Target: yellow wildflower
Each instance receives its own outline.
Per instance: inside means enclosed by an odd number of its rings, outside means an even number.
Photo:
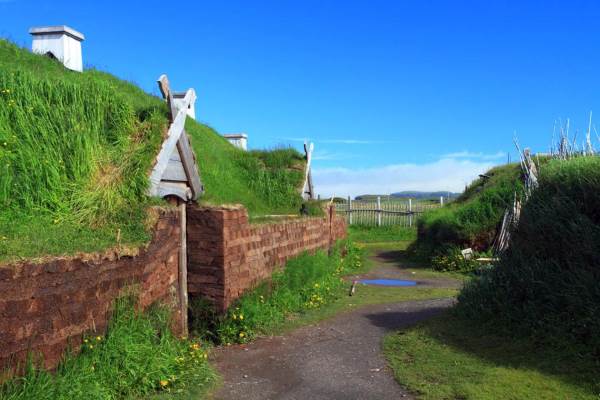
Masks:
[[[169,383],[169,381],[167,380],[160,380],[160,382],[159,382],[161,387],[166,387]]]
[[[243,314],[240,314],[239,317],[240,320],[243,320],[244,318]]]
[[[246,335],[245,334],[244,332],[240,332],[239,335],[240,338],[242,338]]]

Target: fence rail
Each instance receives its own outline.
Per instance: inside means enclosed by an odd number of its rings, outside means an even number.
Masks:
[[[394,225],[400,225],[408,227],[412,227],[423,212],[440,207],[444,201],[440,199],[440,203],[434,203],[425,201],[401,200],[394,199],[390,200],[379,197],[375,201],[353,200],[349,199],[342,203],[335,203],[335,210],[337,214],[344,215],[348,224],[373,225],[379,226]]]

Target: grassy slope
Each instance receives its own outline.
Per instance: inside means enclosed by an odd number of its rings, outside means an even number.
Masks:
[[[600,240],[600,158],[592,157],[565,161],[553,160],[540,169],[540,185],[523,208],[518,228],[512,235],[511,246],[494,269],[471,281],[461,293],[455,312],[388,337],[383,348],[399,382],[427,399],[494,399],[499,398],[596,399],[600,394],[600,339],[600,293],[598,289],[600,254],[598,247]]]
[[[459,309],[469,317],[498,327],[518,336],[533,336],[539,341],[554,347],[569,347],[574,351],[591,354],[600,359],[600,292],[598,284],[600,280],[600,185],[600,157],[590,157],[564,161],[554,160],[540,170],[539,187],[523,207],[518,228],[511,234],[511,246],[502,256],[496,268],[467,286],[459,298]]]
[[[519,182],[520,168],[517,163],[493,168],[486,173],[491,177],[486,183],[481,178],[473,182],[461,196],[446,206],[426,213],[418,220],[418,239],[415,248],[421,253],[429,257],[455,246],[464,247],[473,247],[478,250],[485,250],[491,243],[495,234],[495,229],[502,217],[507,206],[511,204],[515,191],[519,191],[521,186]]]
[[[18,258],[97,251],[115,245],[118,234],[123,244],[137,245],[149,240],[147,208],[152,202],[145,194],[148,183],[147,177],[167,125],[166,108],[161,100],[145,93],[136,86],[94,69],[79,74],[66,70],[58,63],[45,57],[34,55],[4,40],[0,40],[0,207],[0,262]],[[296,152],[287,148],[271,152],[243,152],[235,149],[210,128],[190,120],[187,125],[197,155],[206,192],[206,200],[212,203],[243,203],[252,214],[291,213],[297,211],[301,202],[299,191],[302,179],[303,158]]]

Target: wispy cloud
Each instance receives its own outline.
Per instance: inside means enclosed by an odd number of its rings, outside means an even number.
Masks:
[[[316,168],[312,171],[316,192],[324,196],[336,195],[341,196],[354,196],[362,194],[383,194],[406,190],[434,191],[445,190],[456,192],[461,192],[467,184],[494,165],[492,161],[478,161],[465,159],[461,160],[454,158],[445,158],[434,162],[425,164],[395,164],[372,168],[355,169],[349,168],[328,168],[322,169]]]
[[[495,153],[490,153],[488,154],[479,152],[477,153],[464,150],[464,151],[445,154],[441,156],[442,160],[447,158],[452,159],[469,159],[490,160],[497,160],[506,157],[506,153],[499,151]]]
[[[396,142],[388,141],[362,140],[358,139],[315,139],[311,138],[289,137],[283,137],[279,140],[283,140],[295,142],[311,142],[329,144],[346,144],[350,145],[359,144],[385,144],[394,143]]]
[[[320,149],[316,148],[311,159],[316,160],[322,160],[327,161],[344,160],[353,158],[357,158],[357,156],[352,154],[336,152],[332,152],[325,150]]]

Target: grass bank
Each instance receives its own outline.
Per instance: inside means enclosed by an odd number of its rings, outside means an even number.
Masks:
[[[566,161],[554,160],[545,165],[540,171],[539,185],[523,208],[518,226],[512,233],[510,247],[502,256],[496,267],[468,285],[459,297],[458,311],[479,323],[493,326],[516,337],[531,337],[549,347],[564,348],[592,354],[600,360],[600,291],[598,285],[600,278],[600,195],[600,159],[596,157],[585,157]]]
[[[68,70],[57,61],[41,55],[36,55],[0,38],[0,263],[26,257],[71,254],[80,251],[99,251],[118,243],[136,246],[150,240],[148,207],[158,202],[147,197],[148,176],[168,125],[167,108],[162,100],[146,93],[135,85],[91,68],[79,74]],[[293,149],[246,152],[235,148],[210,127],[188,119],[186,127],[192,141],[206,193],[202,201],[213,204],[236,203],[246,205],[251,215],[298,213],[301,203],[300,191],[304,174],[305,157]]]
[[[513,399],[597,399],[600,394],[600,384],[597,378],[600,372],[597,361],[589,354],[582,354],[567,350],[553,350],[530,340],[513,338],[500,335],[493,330],[484,329],[475,322],[449,314],[422,323],[417,326],[389,335],[384,341],[384,352],[398,382],[416,394],[421,399],[455,399],[478,400]]]
[[[480,178],[476,180],[454,201],[440,208],[426,212],[418,221],[418,236],[412,251],[422,258],[430,260],[433,256],[455,254],[458,249],[469,247],[480,251],[488,249],[492,243],[498,226],[507,207],[512,204],[515,192],[520,192],[522,185],[520,181],[520,164],[510,164],[493,168],[486,173],[487,178]]]
[[[191,388],[197,393],[206,392],[216,379],[206,360],[206,348],[200,343],[174,337],[169,330],[169,312],[164,308],[156,306],[143,313],[136,311],[133,301],[126,297],[116,301],[112,320],[105,336],[90,336],[85,339],[79,355],[68,355],[54,374],[36,369],[32,361],[23,377],[13,379],[0,386],[0,398],[7,400],[15,400],[100,399],[104,400],[113,399],[145,398],[157,392],[184,393]]]

